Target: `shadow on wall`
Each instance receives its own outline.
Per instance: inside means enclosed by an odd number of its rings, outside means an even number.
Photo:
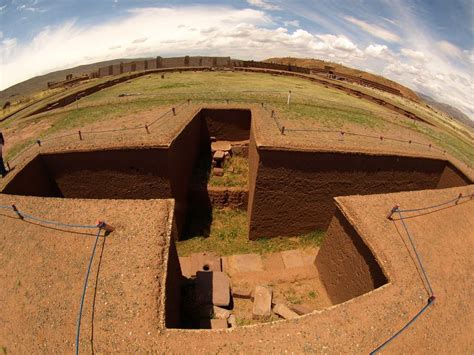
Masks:
[[[324,241],[317,255],[315,263],[318,269],[320,277],[333,304],[341,303],[382,286],[388,282],[387,278],[380,267],[371,251],[356,231],[343,215],[339,209],[337,209],[328,230]]]

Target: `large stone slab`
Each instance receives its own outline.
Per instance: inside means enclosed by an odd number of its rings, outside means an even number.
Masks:
[[[199,304],[211,304],[218,306],[227,307],[230,303],[230,281],[227,275],[222,272],[206,272],[198,271],[196,275],[196,297]]]
[[[195,253],[190,256],[191,260],[192,274],[190,275],[195,276],[198,271],[222,271],[221,264],[221,258],[217,255],[213,253]]]
[[[273,309],[273,312],[278,315],[285,319],[293,319],[298,317],[298,314],[287,307],[285,304],[279,303],[280,304],[276,304]]]
[[[183,276],[187,278],[191,278],[191,277],[195,276],[196,271],[194,270],[191,257],[179,257],[179,261],[181,270]]]
[[[229,141],[216,141],[211,143],[211,150],[213,153],[217,151],[222,151],[226,152],[231,151],[232,147]]]
[[[269,317],[271,314],[272,295],[272,291],[270,288],[261,286],[256,286],[254,293],[254,299],[252,313],[254,319],[259,319]]]
[[[283,261],[283,259],[280,252],[276,252],[278,253],[272,253],[264,254],[262,258],[265,270],[268,271],[274,271],[281,270],[285,269],[285,265]]]
[[[311,313],[314,310],[308,306],[305,305],[293,304],[289,306],[290,309],[299,315],[302,315]]]
[[[281,254],[285,268],[293,268],[302,267],[305,265],[304,262],[304,256],[301,250],[298,249],[294,250],[282,251]]]
[[[238,273],[247,272],[256,272],[264,270],[261,256],[257,254],[242,254],[238,255],[235,255],[222,258],[222,263],[223,271],[231,275]]]

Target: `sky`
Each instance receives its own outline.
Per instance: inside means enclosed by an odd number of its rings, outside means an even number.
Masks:
[[[458,108],[474,119],[474,0],[297,0],[293,1],[269,0],[162,1],[158,0],[0,0],[0,90],[35,76],[83,64],[112,59],[152,56],[211,55],[260,60],[276,56],[291,56],[323,59],[382,75]]]

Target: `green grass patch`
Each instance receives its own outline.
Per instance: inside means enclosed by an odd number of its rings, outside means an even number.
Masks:
[[[212,220],[209,237],[197,236],[189,239],[176,242],[178,253],[181,256],[187,256],[194,253],[203,252],[214,252],[219,255],[227,255],[251,253],[256,253],[261,254],[314,246],[318,246],[322,243],[325,233],[320,231],[316,231],[308,234],[291,237],[285,237],[263,238],[253,241],[248,239],[248,230],[247,211],[228,209],[214,209],[212,215]]]
[[[247,187],[248,180],[249,168],[248,159],[244,157],[239,156],[235,156],[228,159],[226,159],[224,165],[224,173],[222,177],[212,176],[209,179],[209,185],[212,186],[237,187]]]

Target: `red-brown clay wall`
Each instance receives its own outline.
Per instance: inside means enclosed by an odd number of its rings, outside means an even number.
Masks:
[[[248,194],[248,206],[247,208],[248,224],[250,227],[253,213],[254,199],[257,176],[258,171],[259,167],[259,156],[257,148],[253,131],[254,131],[253,126],[256,123],[252,122],[252,127],[250,135],[248,154],[249,171],[248,182],[249,191]]]
[[[472,183],[461,171],[451,164],[449,162],[445,167],[437,185],[437,188],[441,189],[442,188],[447,188],[455,186],[460,186],[467,185]]]
[[[317,255],[315,263],[322,281],[333,304],[341,303],[370,291],[387,283],[387,279],[377,262],[373,254],[353,227],[342,214],[339,209],[337,209],[327,231],[325,239]]]
[[[167,149],[145,149],[140,151],[134,150],[116,150],[89,152],[82,152],[47,155],[42,156],[49,172],[56,182],[64,197],[73,198],[109,198],[130,199],[143,198],[147,199],[158,198],[172,198],[168,175]]]
[[[175,198],[175,217],[179,234],[181,234],[182,228],[184,224],[187,208],[188,192],[193,170],[198,157],[201,145],[209,142],[209,138],[203,135],[202,122],[197,115],[192,120],[171,144],[168,153],[169,165],[169,176],[173,198]]]
[[[250,214],[249,235],[250,239],[265,237],[298,235],[316,230],[326,230],[335,211],[333,197],[360,194],[371,194],[429,189],[437,188],[446,165],[445,161],[432,159],[341,153],[322,153],[282,150],[258,149],[251,148],[249,158],[251,171],[257,168],[257,176],[250,174],[249,209]],[[462,178],[452,178],[443,178],[443,187],[452,187],[466,184]]]
[[[250,110],[240,109],[202,109],[200,113],[201,117],[206,123],[209,134],[209,136],[214,137],[218,140],[237,141],[249,140],[251,121],[251,114]]]
[[[41,156],[36,156],[30,163],[17,173],[14,179],[4,188],[3,193],[29,196],[62,197],[62,194],[55,182],[50,176]]]
[[[181,287],[184,280],[180,266],[177,252],[175,242],[177,239],[177,232],[175,228],[173,228],[173,235],[171,239],[170,244],[167,267],[165,301],[165,324],[167,328],[179,328],[181,323]]]

